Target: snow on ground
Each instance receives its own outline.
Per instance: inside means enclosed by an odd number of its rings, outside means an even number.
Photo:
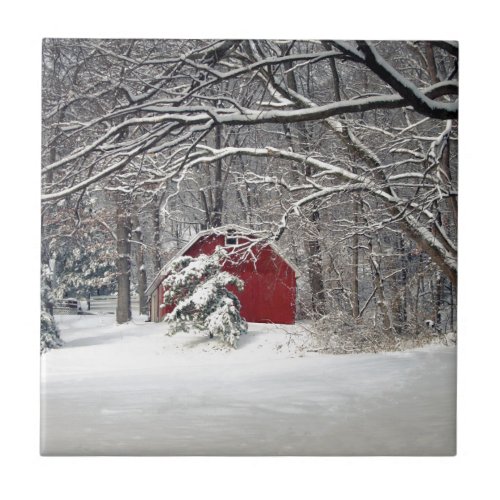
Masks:
[[[45,455],[451,455],[455,453],[456,350],[452,347],[436,346],[405,352],[332,356],[308,351],[299,327],[250,324],[249,334],[242,337],[237,350],[225,348],[214,339],[190,333],[165,336],[165,324],[145,323],[141,317],[126,325],[116,326],[114,316],[96,308],[96,315],[59,316],[58,320],[65,346],[42,356],[41,452]]]

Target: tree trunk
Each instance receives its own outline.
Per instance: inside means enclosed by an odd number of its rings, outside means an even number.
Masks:
[[[318,317],[326,315],[326,305],[323,275],[323,265],[320,244],[318,238],[314,237],[306,241],[306,249],[308,257],[308,272],[311,291],[311,300],[313,313]],[[310,219],[315,223],[320,218],[318,213],[315,209]]]
[[[214,197],[214,205],[211,220],[211,227],[216,228],[222,226],[223,200],[223,193],[222,170],[222,158],[215,162],[215,176]],[[215,129],[215,145],[216,149],[221,149],[222,139],[221,137],[222,133],[221,127],[217,126]]]
[[[425,54],[427,62],[428,70],[431,81],[434,84],[438,82],[437,70],[434,55],[432,44],[431,42],[425,42]]]
[[[436,282],[435,303],[434,301],[435,306],[434,315],[434,325],[437,332],[441,331],[442,323],[442,317],[443,295],[443,288],[444,284],[443,277],[440,272]]]
[[[145,292],[147,285],[147,279],[144,261],[144,248],[142,231],[137,213],[132,216],[133,235],[133,239],[136,243],[135,256],[137,271],[139,301],[139,314],[147,314],[148,310]]]
[[[162,265],[161,260],[161,223],[160,218],[161,200],[155,195],[155,202],[153,210],[153,265],[155,273],[158,273],[161,269]]]
[[[369,251],[369,255],[372,271],[374,288],[375,288],[377,296],[377,304],[382,316],[384,333],[394,333],[392,318],[389,307],[388,308],[384,290],[384,283],[380,268],[380,263],[373,253],[373,246],[370,240],[368,244]]]
[[[449,139],[443,149],[440,165],[443,173],[450,185],[454,182],[453,181],[450,166],[450,144]],[[458,219],[458,204],[456,195],[452,195],[446,199],[448,199],[448,204],[451,210],[453,217],[454,223],[456,226]]]
[[[397,292],[397,297],[395,313],[397,315],[398,321],[397,329],[398,333],[403,333],[407,326],[407,320],[408,316],[407,312],[408,302],[408,288],[407,284],[408,276],[408,259],[403,236],[400,233],[398,247],[399,257],[399,264],[401,268],[400,276],[397,285],[399,289]]]
[[[355,232],[352,239],[352,289],[351,298],[353,318],[358,318],[360,314],[359,297],[359,235],[357,231],[357,227],[359,219],[358,215],[359,213],[359,199],[356,197],[353,203],[353,215]]]
[[[455,311],[456,311],[454,295],[455,291],[453,285],[450,283],[449,291],[450,295],[450,329],[453,333],[455,330]]]
[[[118,287],[118,293],[116,315],[116,320],[118,324],[127,323],[131,318],[130,278],[131,251],[130,236],[131,229],[130,216],[118,202],[116,212],[117,259],[116,262]]]
[[[416,271],[417,279],[416,293],[414,303],[414,314],[415,328],[414,333],[417,334],[420,332],[421,325],[420,320],[420,300],[421,290],[423,286],[422,267],[423,259],[421,253],[418,258],[418,263]]]

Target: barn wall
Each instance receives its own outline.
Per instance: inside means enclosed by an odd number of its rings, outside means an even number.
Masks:
[[[241,303],[241,314],[243,318],[250,322],[291,324],[295,323],[296,283],[294,271],[270,246],[257,246],[252,250],[254,258],[249,258],[235,264],[228,262],[224,264],[223,270],[235,275],[244,281],[246,287],[241,291],[231,288]],[[212,254],[217,246],[224,246],[225,240],[224,235],[209,235],[202,238],[187,250],[185,254],[194,257],[204,254]],[[159,310],[160,318],[173,309],[170,307],[165,307]],[[163,289],[160,284],[159,290],[161,299],[163,295]],[[231,247],[225,249],[231,252]]]

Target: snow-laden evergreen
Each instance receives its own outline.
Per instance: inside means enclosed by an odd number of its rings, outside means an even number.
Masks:
[[[58,329],[52,312],[52,308],[54,300],[51,283],[52,277],[52,273],[48,265],[44,264],[41,267],[41,303],[40,326],[40,352],[41,354],[51,349],[62,346],[62,342],[60,338]]]
[[[165,320],[169,325],[170,334],[192,327],[202,331],[208,331],[210,337],[217,337],[230,346],[235,347],[241,334],[247,332],[247,324],[241,317],[239,299],[226,288],[231,284],[240,290],[244,287],[243,281],[235,276],[222,270],[222,264],[228,257],[227,252],[218,246],[216,250],[212,255],[201,255],[195,258],[188,256],[179,257],[173,261],[170,273],[163,283],[165,288],[164,301],[165,305],[174,305],[174,310],[165,316]]]
[[[40,352],[41,354],[51,349],[57,348],[62,346],[62,340],[60,339],[59,332],[54,319],[53,315],[45,311],[41,311],[40,322]]]

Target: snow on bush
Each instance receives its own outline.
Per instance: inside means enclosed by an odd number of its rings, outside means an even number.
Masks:
[[[42,354],[50,349],[57,348],[62,346],[62,341],[60,338],[58,330],[53,316],[46,311],[42,311],[40,318],[40,353]]]
[[[366,323],[352,317],[348,312],[340,311],[326,315],[312,323],[311,328],[313,350],[336,354],[371,353],[409,350],[433,344],[442,345],[456,345],[456,333],[450,333],[445,335],[437,334],[432,330],[427,328],[416,332],[408,331],[398,334],[385,331],[379,326]]]
[[[165,316],[165,320],[170,326],[170,335],[185,329],[191,326],[201,331],[208,331],[210,337],[217,337],[230,346],[236,347],[240,335],[247,332],[247,323],[241,318],[240,311],[241,306],[237,297],[226,288],[231,284],[240,290],[244,287],[243,281],[227,272],[221,270],[223,261],[228,257],[227,252],[218,246],[213,255],[201,255],[196,258],[185,256],[180,257],[173,262],[170,273],[163,283],[165,289],[164,298],[165,305],[174,305],[173,311]]]

